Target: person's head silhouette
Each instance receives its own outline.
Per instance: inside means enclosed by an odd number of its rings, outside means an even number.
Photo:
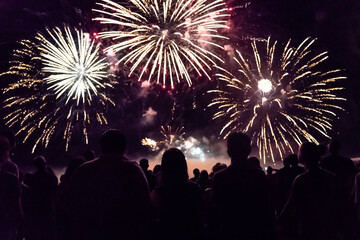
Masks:
[[[196,168],[193,170],[194,178],[198,179],[196,178],[198,178],[200,174],[200,170],[197,168]]]
[[[270,166],[269,165],[266,169],[267,173],[267,175],[272,175],[274,171],[274,169]]]
[[[242,133],[233,133],[228,136],[227,145],[228,149],[227,151],[233,163],[235,161],[245,161],[250,153],[251,151],[251,141],[249,137],[246,134]]]
[[[95,159],[95,152],[92,150],[89,149],[85,151],[82,157],[87,161],[91,161],[91,160]]]
[[[102,136],[100,140],[101,149],[102,153],[111,153],[124,154],[126,147],[126,138],[124,134],[123,134],[119,131],[115,129],[111,129],[111,130],[106,131]]]
[[[339,140],[337,139],[332,139],[329,144],[329,152],[333,155],[337,155],[339,153],[341,146],[341,144]]]
[[[154,166],[153,170],[153,174],[157,174],[161,172],[161,165],[158,164]]]
[[[139,163],[140,167],[142,168],[144,172],[148,170],[149,166],[149,162],[148,159],[141,159]]]
[[[248,163],[254,167],[260,169],[261,169],[260,160],[256,157],[251,157],[248,159]]]
[[[297,167],[299,162],[298,159],[297,155],[296,154],[292,154],[287,157],[289,163],[291,167]]]
[[[320,152],[318,146],[314,143],[309,142],[305,142],[300,146],[299,155],[299,159],[300,163],[304,164],[308,169],[310,169],[318,167],[321,156],[320,157]]]
[[[287,169],[291,167],[289,159],[289,157],[287,157],[283,159],[283,165],[285,169]]]
[[[10,151],[15,149],[16,145],[16,138],[15,133],[10,130],[1,130],[0,132],[0,136],[4,137],[8,140],[10,148]]]
[[[34,166],[38,169],[37,170],[41,171],[45,171],[46,169],[46,161],[44,157],[44,156],[41,155],[39,156],[34,157],[33,162]]]
[[[6,161],[9,157],[9,152],[11,147],[9,141],[8,142],[7,138],[0,136],[0,162],[2,162]]]
[[[162,157],[161,168],[161,172],[162,180],[163,184],[183,184],[187,182],[188,180],[187,163],[184,155],[179,149],[175,148],[171,148],[164,152],[163,156]]]

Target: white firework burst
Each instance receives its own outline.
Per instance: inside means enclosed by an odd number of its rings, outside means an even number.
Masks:
[[[215,42],[228,38],[222,35],[220,31],[229,28],[226,24],[229,14],[224,2],[219,0],[130,0],[130,6],[126,7],[122,4],[109,0],[103,0],[97,4],[103,8],[95,10],[102,15],[94,19],[108,27],[112,27],[116,29],[100,32],[99,37],[112,39],[114,43],[107,49],[121,54],[118,63],[131,64],[129,76],[136,70],[139,74],[138,80],[145,78],[151,83],[155,78],[157,83],[165,85],[170,83],[171,88],[183,79],[191,86],[192,82],[189,69],[193,70],[200,76],[205,75],[210,79],[206,70],[210,70],[216,59],[222,62],[222,59],[211,51],[211,47],[223,48]]]
[[[64,32],[60,28],[56,28],[51,31],[47,29],[48,34],[52,37],[49,39],[45,38],[42,34],[38,33],[37,38],[40,42],[39,46],[41,58],[43,65],[43,73],[47,76],[44,80],[48,83],[48,88],[55,91],[57,98],[67,95],[66,103],[71,99],[76,99],[78,105],[81,99],[84,104],[86,99],[92,100],[92,93],[97,95],[99,87],[104,88],[101,79],[106,77],[107,73],[104,70],[108,64],[103,58],[98,59],[100,44],[96,44],[95,41],[90,39],[89,35],[80,30],[74,30],[76,39],[75,40],[69,27],[65,27]]]

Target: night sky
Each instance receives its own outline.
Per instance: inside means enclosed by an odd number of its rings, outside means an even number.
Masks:
[[[334,131],[344,143],[343,152],[353,157],[360,156],[360,88],[360,2],[355,0],[344,0],[340,1],[330,0],[315,1],[311,0],[267,0],[241,1],[229,0],[226,5],[233,8],[230,38],[236,48],[246,51],[247,47],[245,39],[250,38],[266,38],[271,35],[272,39],[284,42],[291,38],[297,44],[309,36],[319,39],[314,46],[320,51],[328,51],[330,57],[328,61],[332,68],[345,69],[344,73],[349,79],[345,82],[346,90],[344,95],[348,100],[344,106],[346,110],[334,124]],[[218,123],[211,120],[212,112],[207,107],[210,100],[205,92],[215,83],[199,78],[192,88],[181,84],[173,91],[156,86],[148,90],[141,89],[139,83],[129,81],[122,73],[116,77],[123,82],[120,91],[116,93],[118,106],[114,109],[110,109],[109,126],[93,127],[89,133],[90,142],[89,147],[98,150],[98,139],[102,132],[109,127],[118,128],[128,134],[130,145],[127,153],[135,158],[144,154],[151,154],[148,149],[140,145],[140,139],[146,136],[159,137],[160,126],[166,124],[184,125],[186,133],[198,138],[205,137],[211,141],[215,141],[220,129]],[[33,37],[37,31],[44,31],[45,27],[61,26],[65,23],[71,26],[81,27],[86,31],[93,33],[98,31],[99,26],[91,20],[95,1],[75,0],[3,0],[0,4],[0,72],[8,70],[12,50],[17,46],[16,41]],[[41,148],[35,153],[47,156],[49,161],[56,165],[61,165],[67,162],[69,157],[83,152],[86,147],[82,142],[77,140],[82,135],[74,133],[72,145],[68,153],[64,153],[64,144],[61,136],[56,136],[47,151]],[[30,161],[31,138],[28,144],[21,144],[21,136],[18,140],[18,149],[22,154],[17,153],[15,161],[26,166]],[[157,112],[153,118],[148,119],[143,116],[149,108]],[[0,81],[0,87],[3,88],[8,84],[10,79],[2,77]],[[0,128],[5,128],[4,121],[0,120]],[[2,120],[5,113],[3,109],[0,114]]]

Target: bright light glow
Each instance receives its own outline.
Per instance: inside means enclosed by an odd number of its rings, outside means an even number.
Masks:
[[[263,97],[262,100],[262,104],[265,104],[263,103],[267,101],[267,98]]]
[[[185,139],[184,144],[185,149],[189,149],[193,147],[194,145],[194,143],[192,141],[186,140]]]
[[[40,33],[37,37],[40,41],[40,53],[43,64],[43,71],[47,76],[45,79],[50,90],[54,90],[58,97],[67,96],[66,104],[72,98],[76,99],[78,105],[81,99],[84,104],[86,99],[92,100],[92,94],[97,95],[99,87],[105,88],[101,80],[106,77],[107,72],[104,71],[108,64],[102,59],[98,59],[100,44],[95,44],[95,40],[90,40],[89,35],[75,29],[73,34],[69,28],[65,26],[64,33],[59,27],[52,30],[47,30],[51,38],[47,39]]]
[[[157,144],[159,144],[154,140],[149,138],[146,138],[142,139],[141,143],[143,144],[141,145],[148,146],[150,147],[152,151],[156,151],[158,148]]]
[[[199,147],[194,147],[190,149],[189,152],[190,156],[196,158],[200,159],[203,163],[205,160],[205,154],[201,148]]]
[[[131,65],[129,76],[137,72],[139,81],[144,78],[151,82],[163,85],[170,85],[173,90],[175,84],[185,80],[190,87],[192,83],[192,72],[199,76],[203,74],[210,78],[207,72],[215,64],[215,60],[224,61],[212,51],[212,47],[223,49],[217,42],[223,41],[228,38],[221,34],[221,30],[226,29],[226,21],[230,16],[223,0],[130,0],[126,4],[109,0],[101,0],[96,4],[101,8],[93,10],[99,13],[99,17],[94,19],[105,25],[106,30],[98,34],[102,38],[108,38],[113,40],[113,45],[108,48],[121,55],[118,63]]]
[[[265,93],[267,93],[271,91],[272,89],[272,84],[270,80],[266,79],[260,79],[262,80],[258,81],[258,89]]]

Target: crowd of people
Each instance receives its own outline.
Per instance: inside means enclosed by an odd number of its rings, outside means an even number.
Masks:
[[[138,240],[152,239],[163,240],[168,239],[183,240],[187,239],[264,240],[323,240],[334,240],[359,239],[358,227],[360,212],[360,175],[351,159],[339,155],[340,141],[332,140],[328,148],[307,142],[301,145],[298,155],[292,154],[283,160],[284,167],[279,170],[268,167],[265,174],[257,157],[249,157],[251,150],[251,139],[243,133],[232,133],[227,140],[227,151],[231,161],[229,166],[218,162],[209,174],[206,170],[193,169],[193,178],[189,178],[187,163],[184,155],[179,149],[173,148],[166,150],[162,156],[161,165],[156,165],[153,171],[149,170],[149,161],[143,158],[138,163],[127,159],[124,155],[126,148],[126,137],[117,130],[107,130],[100,139],[101,154],[95,159],[95,153],[89,150],[82,156],[74,157],[60,179],[60,183],[43,156],[37,156],[32,160],[37,170],[31,174],[23,174],[11,160],[10,155],[16,148],[15,137],[8,132],[0,133],[0,240],[7,240]]]

